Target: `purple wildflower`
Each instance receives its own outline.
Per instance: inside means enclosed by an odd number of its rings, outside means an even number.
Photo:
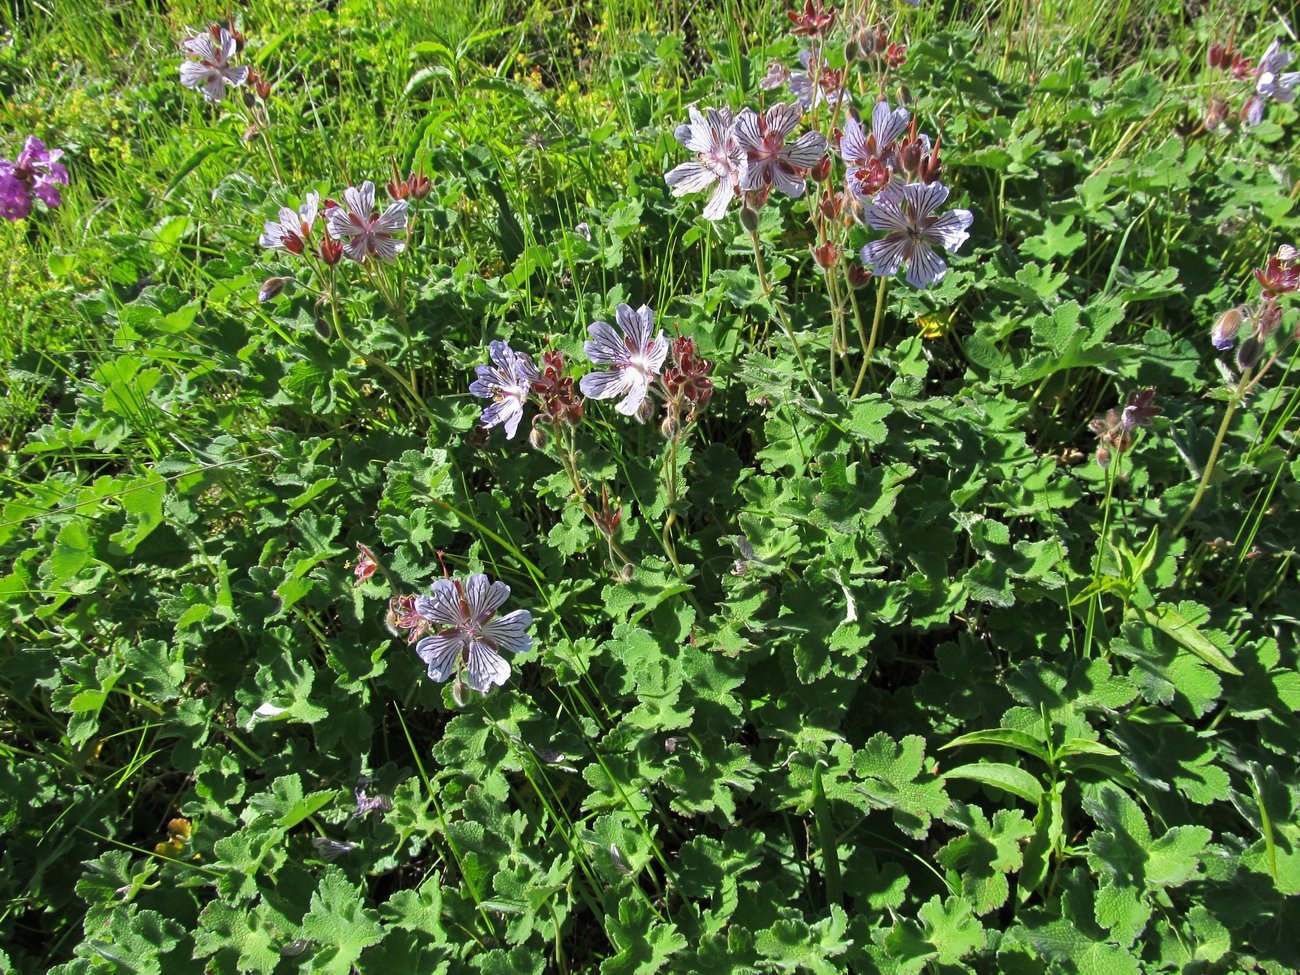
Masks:
[[[902,263],[907,266],[906,281],[915,287],[924,288],[943,279],[948,266],[935,252],[934,247],[939,246],[948,251],[956,251],[968,237],[967,229],[974,220],[971,211],[956,208],[936,217],[935,210],[946,201],[950,190],[941,183],[908,183],[900,189],[892,186],[864,209],[866,222],[875,229],[888,231],[886,236],[863,247],[861,257],[863,264],[870,264],[876,276],[892,276]]]
[[[229,61],[236,51],[236,40],[225,27],[215,27],[211,30],[203,32],[181,43],[189,58],[181,64],[179,70],[182,84],[188,87],[202,90],[206,101],[216,104],[225,96],[226,86],[239,87],[247,78],[249,69],[245,66],[234,66]]]
[[[746,167],[746,157],[736,140],[732,113],[729,108],[705,109],[704,115],[693,106],[688,110],[692,122],[677,127],[674,137],[688,149],[697,153],[699,160],[682,163],[664,175],[674,197],[704,190],[716,182],[716,186],[704,211],[704,218],[715,221],[722,218],[730,201],[738,192]]]
[[[779,103],[772,106],[761,116],[748,107],[737,116],[735,128],[737,141],[748,156],[748,167],[741,179],[741,189],[747,191],[758,190],[772,185],[793,198],[801,197],[805,190],[806,171],[818,162],[826,147],[826,139],[820,132],[808,132],[787,147],[784,141],[802,117],[802,107],[795,101],[787,105]]]
[[[405,242],[395,239],[394,235],[406,231],[408,204],[405,200],[394,201],[380,215],[374,205],[375,188],[373,182],[366,180],[358,187],[349,187],[344,191],[345,206],[336,205],[327,209],[325,215],[330,234],[343,243],[343,254],[354,262],[361,263],[369,256],[384,260],[391,260],[405,248]]]
[[[789,75],[789,86],[797,101],[806,109],[811,109],[823,102],[834,105],[844,96],[843,72],[832,68],[814,52],[806,50],[800,52],[799,57],[803,70],[794,72]]]
[[[467,684],[474,690],[485,694],[492,686],[503,684],[510,674],[510,666],[499,654],[501,648],[516,653],[527,651],[533,643],[527,632],[533,620],[527,610],[517,610],[498,618],[496,614],[510,594],[509,586],[501,582],[490,582],[485,574],[476,574],[464,579],[440,579],[433,584],[430,595],[416,596],[415,611],[435,628],[435,632],[416,643],[416,653],[427,665],[430,678],[443,683],[464,667]]]
[[[1279,41],[1275,38],[1256,67],[1256,92],[1264,98],[1270,98],[1283,102],[1293,101],[1295,97],[1294,87],[1300,82],[1300,72],[1283,72],[1293,58],[1291,53],[1281,48]]]
[[[319,193],[309,192],[296,213],[287,207],[281,207],[278,221],[267,221],[264,225],[264,231],[259,238],[259,244],[265,248],[282,250],[297,255],[303,254],[306,249],[312,229],[318,216],[319,204]]]
[[[768,65],[767,74],[758,82],[761,90],[773,90],[788,82],[790,73],[786,66],[778,60],[772,60]]]
[[[839,152],[847,168],[849,190],[859,199],[868,200],[880,193],[891,180],[895,161],[896,144],[907,128],[910,118],[908,110],[902,105],[892,111],[886,101],[879,101],[873,106],[870,132],[865,131],[861,123],[853,117],[847,121],[839,145]]]
[[[651,309],[644,304],[635,312],[629,305],[619,304],[616,309],[616,319],[621,335],[605,322],[594,322],[588,329],[591,339],[584,343],[584,352],[593,363],[613,367],[605,371],[589,373],[580,380],[580,389],[585,396],[596,400],[624,397],[615,407],[618,412],[628,416],[637,415],[647,395],[650,382],[658,377],[668,352],[668,343],[661,330],[652,339],[653,317]]]
[[[478,365],[475,370],[478,377],[469,387],[470,394],[495,401],[484,410],[480,421],[484,429],[503,424],[507,440],[514,438],[533,381],[539,378],[538,370],[532,358],[525,353],[514,351],[505,341],[493,340],[488,350],[493,366]]]
[[[51,208],[60,206],[62,201],[58,186],[68,184],[68,171],[59,161],[64,151],[48,149],[42,140],[30,135],[15,159],[0,159],[0,216],[12,221],[26,218],[30,213],[34,198],[39,198]]]

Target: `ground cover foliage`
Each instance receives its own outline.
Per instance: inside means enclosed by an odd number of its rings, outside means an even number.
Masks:
[[[1297,116],[1282,58],[1294,26],[1270,4],[939,4],[793,8],[667,4],[249,2],[230,9],[142,3],[7,5],[0,58],[2,154],[14,161],[28,134],[64,151],[65,186],[42,155],[3,189],[26,217],[3,223],[0,636],[0,972],[167,972],[1285,972],[1300,968],[1300,793],[1297,789],[1296,306]],[[846,166],[849,118],[869,126],[878,94],[917,125]],[[802,94],[787,145],[761,158],[727,140]],[[943,181],[946,237],[894,190]],[[890,220],[911,219],[905,270],[887,280]],[[705,175],[690,165],[713,120],[720,147]],[[617,326],[612,354],[584,350],[594,322]],[[654,329],[619,345],[645,304]],[[357,191],[376,184],[378,225]]]

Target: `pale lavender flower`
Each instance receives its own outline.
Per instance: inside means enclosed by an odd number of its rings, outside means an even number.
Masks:
[[[826,62],[811,51],[805,50],[800,52],[799,59],[804,70],[793,72],[789,75],[789,86],[797,101],[806,109],[811,109],[822,103],[837,104],[844,94],[842,71],[831,69]]]
[[[758,82],[761,90],[774,90],[789,81],[790,73],[786,66],[778,60],[773,60],[768,65],[767,74]]]
[[[1300,72],[1283,72],[1293,58],[1290,52],[1282,49],[1278,40],[1274,39],[1256,67],[1256,93],[1264,99],[1270,98],[1283,102],[1292,102],[1295,97],[1294,87],[1300,82]]]
[[[307,247],[311,232],[317,218],[319,209],[319,194],[313,191],[307,194],[305,200],[296,213],[287,207],[280,208],[278,221],[267,221],[264,225],[264,231],[259,238],[259,244],[265,248],[282,250],[297,255],[303,254]]]
[[[747,191],[773,186],[795,199],[805,192],[806,171],[818,162],[826,147],[826,139],[820,132],[808,132],[788,146],[784,141],[799,122],[803,109],[796,101],[787,105],[779,103],[772,106],[761,116],[747,108],[740,113],[735,124],[736,139],[747,155],[747,168],[741,179],[741,189]]]
[[[704,190],[717,183],[703,212],[706,219],[718,221],[724,216],[728,204],[738,192],[746,167],[746,156],[736,140],[732,113],[729,108],[705,109],[703,114],[693,106],[688,110],[692,122],[677,127],[674,137],[688,149],[697,153],[699,159],[680,164],[664,175],[674,197]]]
[[[366,180],[358,187],[349,187],[344,191],[345,206],[336,205],[327,209],[325,216],[329,233],[343,244],[344,255],[354,262],[361,263],[369,256],[384,260],[391,260],[405,248],[405,242],[395,239],[394,235],[404,232],[407,226],[408,203],[404,200],[394,201],[380,214],[374,205],[375,189],[373,182]]]
[[[490,582],[485,574],[474,574],[465,579],[440,579],[433,584],[431,594],[415,597],[415,610],[436,632],[416,643],[416,654],[427,664],[429,677],[442,683],[464,670],[466,684],[484,694],[493,686],[503,684],[510,675],[510,666],[499,654],[502,649],[517,653],[527,651],[533,643],[527,632],[533,620],[527,610],[517,610],[503,616],[496,614],[510,594],[510,586],[500,582]]]
[[[971,212],[964,209],[954,209],[937,216],[934,211],[946,201],[950,190],[940,182],[908,184],[900,188],[892,186],[864,208],[866,222],[875,229],[888,231],[886,236],[865,246],[861,254],[862,263],[871,266],[876,276],[891,277],[903,263],[907,268],[906,281],[919,289],[941,281],[948,266],[935,252],[935,246],[955,252],[969,236],[967,230],[973,221]]]
[[[653,338],[653,312],[645,304],[635,311],[628,304],[619,304],[616,309],[616,319],[621,335],[605,322],[594,322],[588,329],[591,339],[584,343],[584,352],[594,364],[613,367],[605,371],[589,373],[580,380],[579,387],[585,396],[598,400],[624,397],[614,408],[620,413],[629,416],[637,415],[647,395],[650,382],[658,377],[669,350],[669,344],[661,329]]]
[[[846,166],[848,189],[859,199],[868,200],[880,193],[893,177],[896,144],[907,128],[910,118],[908,110],[902,105],[892,111],[886,101],[877,101],[873,107],[870,131],[866,131],[856,118],[848,118],[839,145],[839,152]]]
[[[30,135],[15,159],[0,159],[0,215],[12,221],[25,218],[30,214],[34,198],[39,198],[52,208],[61,205],[61,195],[58,186],[68,184],[68,171],[59,161],[64,151],[48,149],[43,141]]]
[[[181,83],[189,88],[202,89],[206,101],[217,104],[224,97],[227,85],[234,87],[242,85],[247,78],[249,69],[245,66],[234,66],[229,62],[236,50],[236,40],[225,27],[215,27],[182,42],[182,46],[189,57],[179,68]]]
[[[486,428],[504,424],[506,439],[514,439],[532,383],[539,375],[535,362],[528,354],[514,351],[505,341],[493,340],[488,350],[493,366],[478,365],[475,370],[478,377],[469,387],[470,394],[495,401],[483,410],[481,425]]]

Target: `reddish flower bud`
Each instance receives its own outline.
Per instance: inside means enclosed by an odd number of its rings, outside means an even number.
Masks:
[[[1227,67],[1230,62],[1230,53],[1224,45],[1217,43],[1212,43],[1209,47],[1207,53],[1207,66],[1212,69]]]
[[[837,264],[840,256],[840,248],[832,242],[828,241],[811,248],[815,262],[824,270],[828,270]]]
[[[810,170],[810,177],[813,181],[818,182],[825,181],[830,172],[831,166],[831,160],[829,154],[823,154]]]
[[[326,229],[323,239],[316,249],[317,256],[328,266],[334,266],[340,261],[343,255],[343,247],[341,242],[333,238]]]
[[[907,57],[907,46],[896,43],[890,44],[885,52],[885,59],[889,68],[895,70],[902,66],[906,61]]]

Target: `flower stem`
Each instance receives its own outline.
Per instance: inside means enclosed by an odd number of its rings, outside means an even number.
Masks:
[[[820,402],[821,397],[817,389],[798,341],[786,312],[774,295],[772,285],[763,260],[760,243],[757,231],[753,231],[750,235],[761,285],[766,296],[772,305],[787,336],[790,340],[797,360],[812,389],[814,397]]]
[[[1251,385],[1250,379],[1251,371],[1245,370],[1232,397],[1229,401],[1195,494],[1191,502],[1172,532],[1173,538],[1178,536],[1203,498],[1232,418]]]
[[[1107,477],[1105,494],[1102,506],[1103,516],[1090,585],[1092,591],[1089,598],[1083,647],[1085,657],[1090,656],[1096,617],[1100,599],[1099,585],[1102,566],[1110,525],[1110,511],[1114,485],[1118,469],[1122,461],[1122,454],[1116,452],[1113,463],[1106,467]]]
[[[884,302],[887,285],[887,278],[879,277],[876,303],[870,338],[865,340],[863,361],[850,398],[857,398],[863,383],[878,336],[883,314]],[[859,333],[862,337],[861,319],[858,315]],[[856,297],[854,303],[856,309]]]

